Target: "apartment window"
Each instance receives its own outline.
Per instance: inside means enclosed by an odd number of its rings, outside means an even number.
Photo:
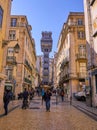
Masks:
[[[11,27],[16,27],[17,23],[17,19],[15,18],[11,18]]]
[[[8,56],[13,56],[14,54],[14,48],[8,48],[8,52],[7,50]]]
[[[45,52],[48,52],[48,49],[45,49]]]
[[[85,37],[85,32],[83,31],[78,31],[78,38],[80,39],[84,39]]]
[[[3,10],[1,6],[0,7],[0,29],[2,27],[2,23],[3,17]]]
[[[86,54],[86,46],[84,45],[80,45],[79,48],[79,53],[81,56],[85,56]]]
[[[14,30],[10,30],[9,33],[9,39],[11,40],[15,40],[16,38],[16,31]]]
[[[83,25],[83,20],[82,19],[78,19],[77,23],[79,24],[77,25]]]

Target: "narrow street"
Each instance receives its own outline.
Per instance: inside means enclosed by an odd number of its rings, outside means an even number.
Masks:
[[[56,106],[56,100],[54,96],[53,95],[51,102],[51,110],[50,112],[46,112],[45,107],[45,102],[42,106],[41,101],[41,97],[34,97],[34,98],[31,102],[28,109],[21,109],[21,105],[23,104],[20,104],[21,101],[19,101],[19,105],[20,103],[19,107],[18,107],[12,111],[6,116],[0,117],[0,130],[97,130],[97,122],[90,117],[78,110],[74,107],[71,104],[71,107],[69,102],[59,102]]]

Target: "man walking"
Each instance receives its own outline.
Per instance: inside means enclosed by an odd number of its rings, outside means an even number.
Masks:
[[[47,91],[44,96],[45,103],[46,107],[46,111],[49,111],[50,113],[50,102],[52,94],[51,94],[50,90],[47,90]]]
[[[8,106],[10,99],[10,91],[6,90],[4,91],[3,100],[5,112],[5,115],[9,114],[8,113]]]
[[[23,94],[23,101],[22,110],[24,108],[25,110],[28,106],[28,97],[29,95],[27,89],[25,87]]]

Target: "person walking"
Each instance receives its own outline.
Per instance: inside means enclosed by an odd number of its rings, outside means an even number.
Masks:
[[[34,91],[32,87],[31,90],[29,92],[29,100],[31,101],[32,100],[34,96]]]
[[[62,103],[64,100],[64,93],[65,95],[63,88],[61,91],[61,97]]]
[[[49,111],[50,113],[50,102],[52,94],[51,94],[50,90],[47,90],[47,92],[45,92],[44,97],[46,107],[46,111]]]
[[[43,104],[44,99],[44,95],[45,93],[44,88],[43,87],[41,91],[42,101],[42,106]]]
[[[8,105],[10,101],[10,91],[6,90],[4,91],[3,100],[5,113],[4,115],[7,115],[8,113]]]
[[[23,94],[23,101],[22,110],[24,108],[25,110],[28,106],[28,98],[29,94],[26,88],[25,87]]]

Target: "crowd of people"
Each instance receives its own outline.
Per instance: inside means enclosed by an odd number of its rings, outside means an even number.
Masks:
[[[46,89],[42,88],[41,90],[36,89],[38,90],[34,90],[33,87],[29,92],[26,87],[25,89],[24,87],[24,91],[17,96],[21,98],[19,99],[22,99],[23,103],[22,101],[22,109],[25,109],[29,107],[29,102],[33,99],[34,95],[41,96],[42,102],[42,106],[44,101],[45,103],[46,111],[50,111],[50,105],[51,97],[54,93],[56,96],[56,100],[59,95],[61,98],[62,103],[64,101],[64,97],[65,93],[63,89],[57,89],[54,91],[55,90]],[[10,95],[10,91],[4,91],[4,94],[3,99],[4,105],[5,115],[9,114],[8,113],[8,105],[12,97]],[[56,101],[57,103],[57,100]]]

